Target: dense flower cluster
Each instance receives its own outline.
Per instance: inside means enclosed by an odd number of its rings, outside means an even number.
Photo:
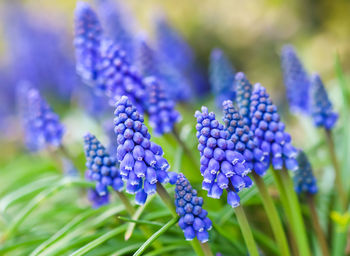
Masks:
[[[94,11],[87,3],[83,2],[78,2],[75,13],[75,37],[74,41],[76,54],[76,68],[79,75],[81,76],[83,80],[91,85],[94,85],[94,81],[97,79],[98,73],[98,65],[100,57],[100,47],[102,36],[102,28],[96,13]]]
[[[250,99],[252,92],[252,86],[248,80],[243,72],[238,72],[235,77],[234,86],[235,89],[236,87],[236,100],[240,115],[241,115],[244,121],[244,123],[250,127],[251,122],[250,117]]]
[[[224,53],[219,49],[213,49],[210,56],[209,76],[211,84],[212,92],[216,96],[216,100],[217,104],[221,107],[223,100],[235,100],[236,92],[234,87],[235,71],[233,67],[228,59]]]
[[[156,182],[165,183],[169,181],[169,177],[167,172],[169,165],[165,158],[163,156],[163,151],[160,146],[150,141],[151,137],[146,126],[145,126],[143,117],[136,109],[136,108],[126,96],[122,96],[116,104],[114,124],[115,124],[115,132],[117,136],[117,141],[118,145],[117,150],[117,158],[120,163],[120,171],[122,176],[126,183],[126,192],[132,194],[136,194],[136,203],[140,204],[144,204],[147,198],[147,196],[156,192]]]
[[[243,119],[237,110],[233,105],[233,101],[228,100],[223,102],[223,108],[224,114],[223,123],[224,121],[226,131],[229,133],[229,138],[233,141],[234,145],[234,149],[242,154],[245,158],[247,167],[254,171],[261,176],[265,174],[266,170],[268,169],[268,165],[264,162],[264,155],[261,149],[258,148],[254,141],[254,134],[251,132],[249,127],[244,123]]]
[[[317,193],[318,189],[316,179],[313,174],[312,167],[306,155],[303,151],[299,151],[297,158],[298,164],[298,168],[295,173],[294,178],[293,176],[295,190],[298,194],[303,193],[308,193],[313,194]]]
[[[133,19],[127,11],[125,7],[121,1],[107,0],[94,0],[97,4],[97,9],[100,16],[102,25],[105,29],[105,33],[109,39],[110,38],[117,44],[126,52],[128,60],[133,62],[134,54],[134,39],[132,33],[133,31],[130,25],[132,23]]]
[[[106,194],[101,196],[97,193],[95,189],[90,189],[92,188],[88,189],[88,193],[87,195],[88,199],[91,203],[93,208],[98,208],[109,203],[110,198],[110,194]]]
[[[134,67],[129,64],[125,52],[117,45],[109,41],[104,41],[101,48],[101,61],[99,66],[98,87],[101,91],[105,91],[107,95],[111,99],[111,103],[114,104],[121,96],[126,95],[137,107],[139,111],[144,111],[145,95],[145,87],[140,76]]]
[[[308,75],[303,66],[294,49],[291,45],[287,45],[282,48],[281,60],[284,78],[284,83],[286,87],[287,95],[290,107],[292,111],[298,111],[308,113],[309,109],[309,101],[310,81]]]
[[[326,129],[329,130],[333,128],[336,123],[338,118],[338,114],[333,111],[332,104],[329,99],[326,91],[319,75],[315,74],[311,76],[311,113],[314,123],[318,127],[322,126]]]
[[[33,151],[37,151],[41,150],[50,146],[57,147],[61,146],[62,139],[64,132],[64,127],[60,122],[59,117],[52,109],[48,104],[40,95],[38,90],[33,88],[25,88],[22,92],[20,105],[25,132],[25,136],[26,144],[29,149]]]
[[[192,94],[191,89],[189,83],[185,77],[180,73],[178,69],[169,64],[159,53],[150,47],[144,38],[140,36],[137,43],[136,52],[136,65],[141,74],[145,76],[155,76],[165,85],[165,89],[169,97],[176,101],[185,101],[190,99]]]
[[[254,140],[256,144],[262,150],[265,157],[264,161],[269,165],[271,162],[274,169],[282,169],[284,165],[289,170],[296,170],[298,165],[296,160],[297,150],[292,146],[291,137],[285,130],[285,126],[277,112],[277,107],[272,102],[264,87],[259,84],[256,84],[251,99],[250,107],[251,119],[251,130],[255,136]]]
[[[175,102],[170,99],[169,98],[164,89],[162,84],[157,81],[155,77],[148,77],[144,79],[147,90],[148,100],[148,104],[147,108],[149,116],[149,122],[153,129],[155,135],[160,135],[171,132],[176,122],[178,122],[181,118],[180,114],[175,110]]]
[[[84,150],[86,158],[86,168],[87,166],[86,176],[88,180],[96,181],[96,185],[95,189],[98,195],[101,196],[108,194],[108,187],[111,186],[114,190],[119,191],[123,190],[124,184],[122,178],[118,169],[116,165],[116,160],[107,153],[105,147],[98,141],[94,135],[89,133],[84,136]]]
[[[197,191],[193,189],[191,185],[184,175],[180,173],[177,178],[175,190],[175,199],[176,211],[180,218],[178,223],[181,229],[183,230],[186,240],[191,240],[196,237],[201,243],[205,243],[209,240],[209,236],[208,231],[212,228],[212,224],[211,220],[207,216],[207,211],[202,208],[203,202],[203,198],[197,196]]]
[[[238,152],[234,150],[235,145],[228,137],[228,132],[224,128],[215,118],[215,114],[212,112],[209,113],[207,108],[203,106],[201,110],[203,112],[196,111],[195,116],[197,120],[196,130],[199,143],[198,147],[201,157],[200,161],[201,165],[200,171],[204,179],[202,184],[202,188],[208,191],[208,197],[220,198],[225,188],[228,192],[227,200],[229,205],[233,207],[238,207],[240,199],[237,193],[244,188],[250,187],[252,183],[251,179],[247,175],[251,170],[246,166],[244,156]]]

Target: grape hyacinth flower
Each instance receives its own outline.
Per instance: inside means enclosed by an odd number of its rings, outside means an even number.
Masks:
[[[138,109],[139,111],[144,112],[145,98],[145,86],[142,81],[142,79],[134,67],[129,64],[126,57],[126,53],[117,45],[109,41],[104,41],[101,50],[101,60],[99,72],[98,89],[105,92],[107,96],[111,99],[110,103],[114,105],[115,103],[121,96],[126,95]]]
[[[234,88],[236,88],[236,101],[239,111],[239,112],[242,117],[245,124],[246,124],[249,128],[251,123],[250,116],[250,99],[252,92],[252,86],[250,82],[248,80],[243,72],[239,72],[235,75]]]
[[[175,101],[187,101],[192,97],[192,93],[191,88],[189,83],[182,73],[177,69],[171,65],[156,51],[148,44],[143,36],[139,36],[137,41],[136,54],[136,66],[143,76],[156,76],[158,80],[162,82],[169,97]]]
[[[100,15],[100,19],[102,24],[105,29],[104,33],[118,45],[126,52],[129,61],[133,61],[134,57],[134,39],[132,34],[133,30],[132,26],[133,18],[121,1],[107,0],[95,0],[97,7],[98,12]]]
[[[263,176],[268,168],[269,166],[263,162],[264,156],[262,151],[257,146],[254,141],[254,135],[248,126],[244,123],[243,119],[237,110],[233,105],[233,102],[229,100],[223,102],[223,108],[224,116],[223,120],[226,130],[229,134],[229,139],[231,139],[234,144],[234,149],[243,155],[246,161],[247,167],[257,173],[258,175]]]
[[[59,117],[52,109],[48,104],[40,95],[38,90],[33,88],[26,88],[21,93],[21,98],[19,103],[25,130],[25,139],[27,147],[32,151],[37,151],[42,150],[50,146],[57,148],[61,145],[64,132],[64,127],[60,122]]]
[[[332,104],[329,99],[326,91],[319,75],[314,73],[311,77],[311,113],[315,126],[319,127],[323,126],[327,130],[331,130],[336,123],[338,118],[338,114],[333,111]]]
[[[228,192],[227,203],[233,207],[239,206],[240,199],[237,193],[244,188],[248,188],[252,185],[252,181],[247,175],[250,171],[245,162],[244,156],[234,149],[235,145],[229,138],[229,134],[224,128],[215,118],[215,114],[212,112],[209,113],[207,107],[202,106],[201,112],[196,110],[195,116],[197,119],[197,124],[196,126],[198,142],[199,142],[198,148],[201,157],[200,162],[201,166],[200,168],[201,174],[204,178],[202,185],[203,189],[208,191],[208,196],[214,198],[220,198],[225,188]]]
[[[116,104],[114,123],[115,125],[115,132],[117,136],[117,159],[120,163],[120,171],[123,179],[126,183],[126,192],[130,194],[135,194],[135,200],[137,204],[143,204],[147,201],[147,196],[156,193],[157,183],[166,183],[170,180],[167,172],[169,165],[165,158],[163,156],[163,151],[160,146],[150,141],[151,137],[145,124],[144,123],[144,118],[131,103],[127,96],[122,96]]]
[[[284,166],[289,170],[293,171],[297,169],[298,165],[296,160],[297,152],[291,142],[291,137],[285,130],[285,124],[280,120],[280,116],[277,112],[277,107],[272,102],[264,87],[259,84],[256,84],[251,98],[250,108],[251,120],[251,130],[255,136],[254,140],[259,149],[262,150],[265,157],[264,162],[269,166],[271,162],[274,169],[279,170]]]
[[[98,65],[100,57],[100,48],[102,37],[102,28],[97,15],[88,3],[78,1],[75,12],[75,37],[74,41],[76,57],[76,65],[77,73],[81,76],[84,81],[90,85],[94,85],[97,78],[98,72]]]
[[[84,150],[86,158],[86,168],[87,166],[86,176],[88,180],[91,180],[96,182],[95,190],[99,196],[103,196],[109,193],[108,190],[108,186],[112,187],[115,191],[120,191],[123,189],[124,185],[122,178],[118,169],[116,165],[116,160],[107,153],[105,148],[97,139],[94,135],[89,133],[84,136]]]
[[[318,190],[316,179],[313,174],[312,167],[306,155],[303,151],[299,151],[297,158],[298,164],[298,168],[295,173],[294,178],[293,176],[295,190],[298,194],[303,193],[315,194]]]
[[[291,109],[294,112],[308,113],[309,109],[310,81],[307,73],[305,70],[301,61],[298,57],[293,46],[287,45],[282,48],[281,59],[281,64],[283,72],[284,79],[284,83],[286,87],[287,98]]]
[[[181,118],[180,114],[175,110],[175,102],[171,100],[165,92],[162,84],[158,82],[155,77],[148,77],[143,80],[147,88],[148,100],[148,104],[147,108],[149,116],[149,122],[154,131],[155,135],[160,135],[171,132],[174,126]]]
[[[205,243],[209,240],[209,236],[208,231],[212,228],[212,224],[211,220],[207,216],[207,211],[202,208],[203,202],[203,198],[197,196],[197,191],[193,189],[191,185],[184,175],[180,173],[177,178],[175,190],[175,199],[176,211],[180,218],[178,223],[181,229],[183,230],[186,240],[191,240],[196,237],[201,243]]]
[[[211,53],[210,59],[209,74],[210,81],[213,94],[216,96],[216,100],[217,104],[221,107],[224,100],[234,100],[236,95],[235,89],[234,87],[235,71],[233,67],[227,57],[222,50],[218,49],[213,49]]]
[[[93,208],[97,209],[98,208],[109,203],[110,199],[110,194],[106,194],[101,196],[97,193],[95,189],[90,188],[89,190],[88,188],[88,193],[87,195],[88,199],[91,203]]]

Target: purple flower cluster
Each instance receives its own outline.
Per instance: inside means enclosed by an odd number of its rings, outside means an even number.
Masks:
[[[235,71],[232,65],[225,54],[224,54],[222,50],[218,49],[213,49],[211,53],[210,59],[209,74],[210,81],[213,94],[216,96],[216,100],[217,104],[221,107],[223,100],[235,100],[236,92],[234,87]]]
[[[244,123],[245,124],[250,127],[251,122],[250,117],[250,99],[252,92],[252,86],[248,80],[243,72],[238,72],[235,77],[234,86],[235,89],[236,87],[236,100],[240,115],[242,116]]]
[[[144,38],[140,37],[137,44],[136,51],[136,65],[139,71],[145,76],[155,76],[165,85],[165,89],[169,97],[176,101],[188,101],[191,97],[191,89],[188,81],[179,70],[174,67],[167,62],[160,54],[149,46]]]
[[[155,135],[160,135],[171,132],[176,122],[178,122],[181,118],[180,114],[175,110],[175,102],[170,99],[166,93],[162,84],[157,81],[155,77],[148,77],[144,79],[147,90],[148,100],[148,104],[147,108],[149,116],[149,122],[154,130]]]
[[[298,57],[292,45],[287,45],[282,48],[281,60],[284,78],[284,83],[286,87],[287,94],[287,98],[289,102],[290,107],[293,112],[300,111],[300,112],[309,113],[309,101],[310,81],[307,73],[304,68],[302,63]]]
[[[254,139],[254,135],[248,126],[244,123],[243,119],[237,110],[234,106],[232,101],[228,100],[223,103],[224,118],[223,119],[226,131],[229,133],[229,139],[231,139],[234,144],[234,149],[243,155],[246,161],[246,164],[248,168],[256,172],[258,175],[263,176],[268,168],[269,167],[264,161],[264,155],[261,149],[259,149],[255,143]]]
[[[96,13],[94,11],[90,6],[90,5],[84,2],[78,2],[75,12],[75,37],[74,42],[76,54],[76,68],[78,73],[87,84],[93,85],[98,75],[98,65],[100,57],[100,48],[102,37],[102,28]]]
[[[60,122],[59,117],[52,109],[48,104],[40,95],[38,90],[33,88],[27,88],[22,91],[21,98],[19,104],[25,130],[25,136],[26,144],[29,149],[33,151],[37,151],[41,150],[50,146],[57,147],[61,146],[62,139],[64,132],[64,127]]]
[[[116,166],[116,160],[107,153],[105,147],[98,141],[94,135],[89,133],[84,136],[84,150],[86,158],[86,165],[87,169],[86,174],[86,178],[89,180],[95,181],[96,185],[95,189],[98,195],[101,196],[108,194],[108,187],[111,186],[114,190],[119,191],[123,190],[124,184],[122,178],[119,171]]]
[[[145,86],[143,83],[141,78],[134,67],[130,65],[127,60],[125,52],[117,45],[109,41],[104,41],[101,50],[101,58],[99,67],[98,88],[102,91],[104,91],[111,100],[113,105],[121,96],[125,95],[137,106],[138,110],[144,112],[145,96]]]
[[[311,113],[315,126],[319,127],[323,126],[325,129],[330,130],[333,128],[336,123],[338,118],[338,114],[333,111],[332,104],[329,99],[326,91],[319,75],[314,73],[311,78]]]
[[[277,112],[277,107],[272,102],[264,87],[259,84],[256,84],[251,98],[250,108],[251,120],[251,130],[255,135],[254,139],[256,144],[265,156],[264,161],[269,166],[271,162],[274,169],[280,170],[284,166],[289,170],[295,170],[298,166],[296,159],[297,151],[292,145],[291,141],[291,137],[285,130],[285,126]]]
[[[109,203],[110,199],[110,194],[106,194],[101,196],[97,193],[95,189],[90,189],[92,188],[88,189],[88,195],[87,193],[88,200],[92,203],[92,207],[94,208],[98,208]]]
[[[297,158],[298,164],[298,169],[297,169],[293,178],[294,182],[294,186],[295,190],[298,194],[303,193],[315,194],[318,190],[316,179],[313,174],[312,167],[306,155],[303,151],[299,151]]]
[[[208,231],[212,228],[212,224],[211,220],[207,216],[207,211],[202,208],[203,202],[203,198],[197,196],[197,191],[193,189],[191,185],[184,175],[180,173],[177,178],[175,190],[175,199],[176,211],[180,218],[178,223],[181,229],[183,230],[186,240],[191,240],[196,237],[201,243],[205,243],[209,240],[209,236]]]
[[[133,21],[133,17],[128,13],[125,7],[121,1],[107,0],[95,0],[97,7],[98,13],[100,14],[101,22],[105,30],[107,37],[110,38],[124,50],[127,54],[128,60],[133,61],[134,53],[134,39],[132,33],[133,31],[130,25]]]
[[[151,137],[146,126],[145,126],[143,117],[136,109],[128,98],[127,96],[122,96],[116,104],[114,124],[115,124],[115,132],[117,136],[117,141],[118,145],[117,150],[117,159],[120,163],[120,171],[124,181],[126,182],[126,192],[130,194],[136,194],[135,198],[137,204],[144,204],[148,196],[156,192],[156,182],[165,183],[169,181],[169,177],[167,172],[169,165],[165,158],[163,156],[163,151],[160,146],[150,141]]]
[[[233,207],[238,207],[240,199],[237,193],[244,188],[250,187],[252,183],[251,179],[247,175],[250,171],[245,162],[244,156],[235,150],[235,145],[231,139],[230,141],[228,132],[224,129],[223,125],[216,120],[213,112],[209,113],[207,108],[203,106],[201,110],[203,112],[196,111],[195,116],[197,120],[196,130],[199,143],[198,147],[201,157],[200,161],[201,165],[200,171],[204,179],[202,184],[202,188],[208,191],[208,197],[220,198],[225,188],[228,192],[227,203]]]

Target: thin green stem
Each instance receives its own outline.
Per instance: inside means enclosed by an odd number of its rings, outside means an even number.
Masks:
[[[213,254],[208,243],[207,242],[205,243],[200,243],[200,245],[203,251],[205,256],[213,256]]]
[[[285,233],[276,208],[271,197],[263,180],[259,175],[254,172],[253,173],[253,178],[258,188],[263,204],[265,211],[267,215],[273,232],[280,251],[281,256],[282,255],[288,256],[290,255],[290,251],[288,245],[288,244]]]
[[[258,250],[254,239],[252,233],[246,216],[242,206],[239,206],[233,209],[235,209],[236,216],[244,239],[250,256],[259,256]]]
[[[118,191],[116,191],[116,193],[121,201],[125,207],[126,211],[128,212],[130,216],[133,216],[135,212],[135,209],[134,208],[127,197],[126,198],[125,194]]]
[[[289,175],[287,170],[284,167],[282,171],[277,171],[281,177],[289,205],[290,205],[293,229],[299,249],[300,255],[309,256],[310,254],[304,223],[302,217],[301,211],[297,196],[294,190],[293,182]]]
[[[307,200],[310,211],[311,217],[311,219],[317,238],[322,251],[322,255],[325,256],[330,256],[326,240],[325,235],[320,224],[318,215],[316,209],[315,203],[315,199],[313,195],[309,194],[307,196]]]
[[[335,174],[335,186],[340,198],[343,211],[346,211],[347,207],[347,195],[345,191],[341,176],[341,171],[339,163],[336,155],[333,137],[331,131],[329,130],[325,130],[326,136],[327,141],[331,159],[334,168]]]

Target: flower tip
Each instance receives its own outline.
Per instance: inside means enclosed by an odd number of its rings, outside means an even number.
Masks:
[[[246,78],[245,74],[242,72],[237,72],[235,76],[235,79],[238,80],[242,80]]]

